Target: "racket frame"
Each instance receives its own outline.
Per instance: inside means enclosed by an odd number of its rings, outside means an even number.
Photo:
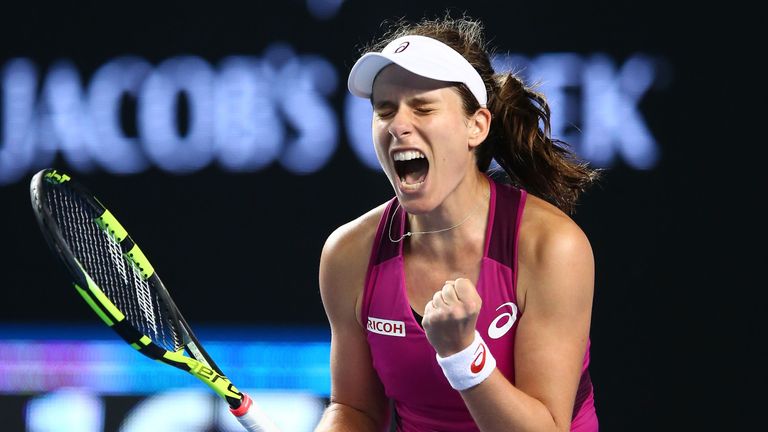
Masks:
[[[54,254],[58,256],[74,279],[73,283],[76,289],[97,315],[127,343],[147,357],[170,365],[187,372],[204,382],[215,392],[226,400],[232,410],[238,410],[248,397],[238,390],[224,374],[204,348],[179,310],[165,286],[135,242],[112,214],[88,189],[65,174],[53,169],[43,169],[33,176],[30,186],[30,192],[33,210],[43,235]],[[100,228],[108,227],[110,236],[121,243],[121,249],[133,252],[135,258],[126,260],[143,264],[141,271],[146,273],[146,279],[154,288],[167,309],[182,338],[182,348],[174,352],[163,347],[134,327],[120,310],[101,289],[78,261],[60,229],[44,197],[50,187],[68,187],[75,191],[103,220]],[[130,242],[127,247],[122,245],[125,240]]]

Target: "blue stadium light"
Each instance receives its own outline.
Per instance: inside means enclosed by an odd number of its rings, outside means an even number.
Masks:
[[[285,130],[281,127],[275,127],[282,122],[276,105],[272,101],[272,89],[267,78],[273,74],[270,65],[254,57],[244,56],[230,56],[220,62],[214,101],[215,148],[219,165],[226,171],[238,172],[247,171],[256,171],[270,164],[279,156],[285,136]]]
[[[204,390],[194,389],[170,389],[150,395],[140,400],[122,419],[116,432],[187,431],[215,430],[225,432],[242,432],[242,425],[228,412],[229,408],[225,402]],[[56,431],[61,432],[103,432],[106,421],[106,402],[97,392],[81,388],[61,388],[32,398],[26,405],[26,430],[30,432]],[[319,420],[325,406],[322,400],[307,394],[291,392],[266,392],[255,389],[244,389],[283,431],[311,432]],[[195,407],[186,410],[182,407]]]
[[[32,328],[0,326],[0,394],[34,393],[47,392],[64,387],[85,388],[96,392],[117,395],[150,394],[169,388],[198,388],[199,382],[185,373],[138,355],[134,350],[110,333],[87,328],[57,333],[49,327]],[[330,394],[329,360],[330,356],[330,337],[318,328],[250,328],[246,335],[241,328],[236,334],[225,328],[207,328],[203,326],[198,332],[198,336],[205,341],[207,351],[214,357],[221,368],[237,379],[241,386],[269,390],[304,392],[321,398]]]
[[[0,184],[12,183],[25,176],[35,162],[41,165],[47,165],[54,157],[54,153],[41,151],[38,147],[38,138],[35,132],[37,126],[36,111],[37,68],[31,60],[23,58],[9,60],[2,69],[2,121],[2,128],[0,134]]]
[[[653,58],[640,54],[631,55],[620,67],[606,54],[598,53],[587,56],[570,53],[547,53],[530,58],[514,54],[498,55],[494,60],[495,70],[519,72],[526,82],[537,86],[537,90],[546,96],[552,110],[551,124],[553,136],[572,145],[578,154],[598,166],[612,167],[619,157],[631,167],[640,170],[654,169],[659,157],[659,147],[648,127],[638,107],[640,101],[656,79],[657,64]]]
[[[172,57],[161,63],[148,77],[141,90],[138,107],[138,125],[143,141],[145,152],[156,165],[165,170],[174,173],[189,173],[206,167],[213,158],[213,114],[214,70],[204,59],[194,56]],[[189,105],[188,115],[188,131],[182,136],[178,126],[179,120],[177,115],[178,96],[183,93]]]
[[[347,138],[353,151],[361,162],[367,167],[373,170],[378,170],[380,167],[372,142],[372,134],[371,123],[373,111],[369,101],[347,93],[345,100],[344,111],[344,118],[347,125]]]
[[[339,132],[337,116],[327,99],[336,89],[336,73],[330,63],[318,57],[293,57],[281,67],[279,75],[279,94],[275,95],[275,101],[280,107],[286,124],[294,133],[286,140],[284,152],[280,159],[281,164],[289,171],[295,174],[308,174],[321,170],[336,150]]]
[[[171,57],[154,66],[137,56],[116,57],[97,69],[90,81],[84,81],[73,63],[65,59],[53,64],[43,79],[38,96],[38,73],[34,62],[23,58],[11,59],[2,68],[2,128],[0,138],[0,184],[14,183],[34,169],[49,165],[58,152],[75,171],[86,172],[98,167],[114,174],[140,173],[152,166],[174,174],[194,173],[215,163],[225,172],[255,172],[277,162],[293,175],[307,175],[323,170],[337,149],[342,128],[349,144],[363,167],[379,170],[370,135],[371,109],[367,101],[347,95],[338,111],[329,100],[341,90],[341,75],[327,59],[318,55],[298,55],[289,43],[273,42],[261,56],[227,56],[215,66],[195,55]],[[660,77],[659,60],[643,54],[633,54],[620,64],[603,52],[586,55],[564,52],[524,56],[512,53],[494,57],[495,69],[520,72],[527,83],[537,85],[552,107],[552,135],[569,143],[582,156],[599,166],[609,167],[621,161],[636,170],[654,169],[660,157],[660,149],[638,106]],[[135,117],[138,136],[128,136],[121,123],[125,96],[136,99]],[[180,118],[179,104],[182,99],[187,102],[187,118]]]
[[[310,12],[312,16],[319,20],[328,20],[336,16],[344,0],[307,0],[306,3],[308,11]]]
[[[152,70],[152,66],[145,60],[136,56],[123,56],[111,60],[95,71],[89,88],[88,103],[92,120],[91,125],[97,138],[88,143],[90,156],[108,171],[118,174],[131,174],[143,171],[148,167],[148,159],[141,150],[141,144],[137,138],[127,136],[121,125],[121,102],[124,95],[137,99],[143,82]]]
[[[139,400],[122,419],[118,432],[139,432],[161,430],[202,430],[239,431],[243,428],[229,412],[225,402],[183,371],[170,368],[138,354],[105,326],[41,325],[0,325],[0,396],[8,397],[31,396],[25,403],[26,431],[54,431],[103,432],[110,397],[128,397]],[[247,392],[284,431],[311,432],[319,420],[330,392],[330,337],[327,327],[257,327],[199,326],[197,333],[219,365],[240,383],[241,390]],[[178,408],[193,406],[194,410]]]
[[[100,432],[104,431],[105,415],[104,406],[97,395],[87,390],[72,388],[64,388],[54,392],[36,397],[26,405],[27,430],[32,432],[41,431],[82,432]]]
[[[71,61],[64,60],[52,64],[42,91],[42,98],[44,102],[44,119],[50,122],[47,126],[52,128],[62,154],[69,165],[76,170],[82,172],[91,171],[95,165],[88,152],[88,148],[95,140],[93,125],[88,110],[86,97],[83,92],[79,72]]]

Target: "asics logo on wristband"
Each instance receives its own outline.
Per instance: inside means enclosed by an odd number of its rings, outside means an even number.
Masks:
[[[518,313],[518,309],[515,303],[511,302],[507,302],[499,306],[496,310],[498,311],[507,305],[511,310],[511,312],[505,312],[496,317],[491,323],[488,328],[488,336],[494,339],[498,339],[508,333],[516,321]],[[500,327],[499,324],[505,317],[506,319]]]
[[[486,356],[486,345],[482,343],[478,345],[478,346],[475,352],[476,356],[471,365],[470,369],[473,374],[476,374],[483,370],[485,364]]]
[[[436,352],[435,356],[438,363],[452,388],[456,390],[462,391],[479,384],[489,377],[496,368],[496,361],[491,351],[484,341],[479,331],[475,330],[475,334],[473,342],[463,350],[445,357],[441,357]]]

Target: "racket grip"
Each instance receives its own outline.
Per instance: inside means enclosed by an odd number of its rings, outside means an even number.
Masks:
[[[247,431],[252,432],[280,432],[276,425],[271,421],[258,405],[257,406],[247,394],[243,394],[242,402],[240,407],[236,409],[230,408],[230,411]]]

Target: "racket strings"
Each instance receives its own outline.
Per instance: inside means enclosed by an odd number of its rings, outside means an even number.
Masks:
[[[141,277],[140,272],[133,266],[129,264],[123,256],[119,243],[105,232],[99,229],[97,234],[106,237],[103,240],[107,247],[111,261],[115,266],[119,273],[122,284],[135,287],[135,290],[138,308],[134,308],[133,302],[127,301],[129,296],[120,296],[128,293],[120,290],[115,291],[118,296],[124,297],[126,304],[138,313],[141,313],[144,318],[142,322],[146,324],[147,329],[153,333],[149,336],[156,338],[160,335],[165,334],[162,330],[162,320],[157,319],[155,313],[149,283]]]
[[[124,257],[119,242],[100,228],[94,221],[98,216],[87,201],[77,193],[65,188],[53,187],[48,196],[49,207],[61,231],[62,235],[80,264],[104,293],[126,317],[129,323],[141,333],[148,336],[156,343],[170,350],[178,350],[182,345],[181,337],[168,310],[148,281],[143,278],[138,270]]]

